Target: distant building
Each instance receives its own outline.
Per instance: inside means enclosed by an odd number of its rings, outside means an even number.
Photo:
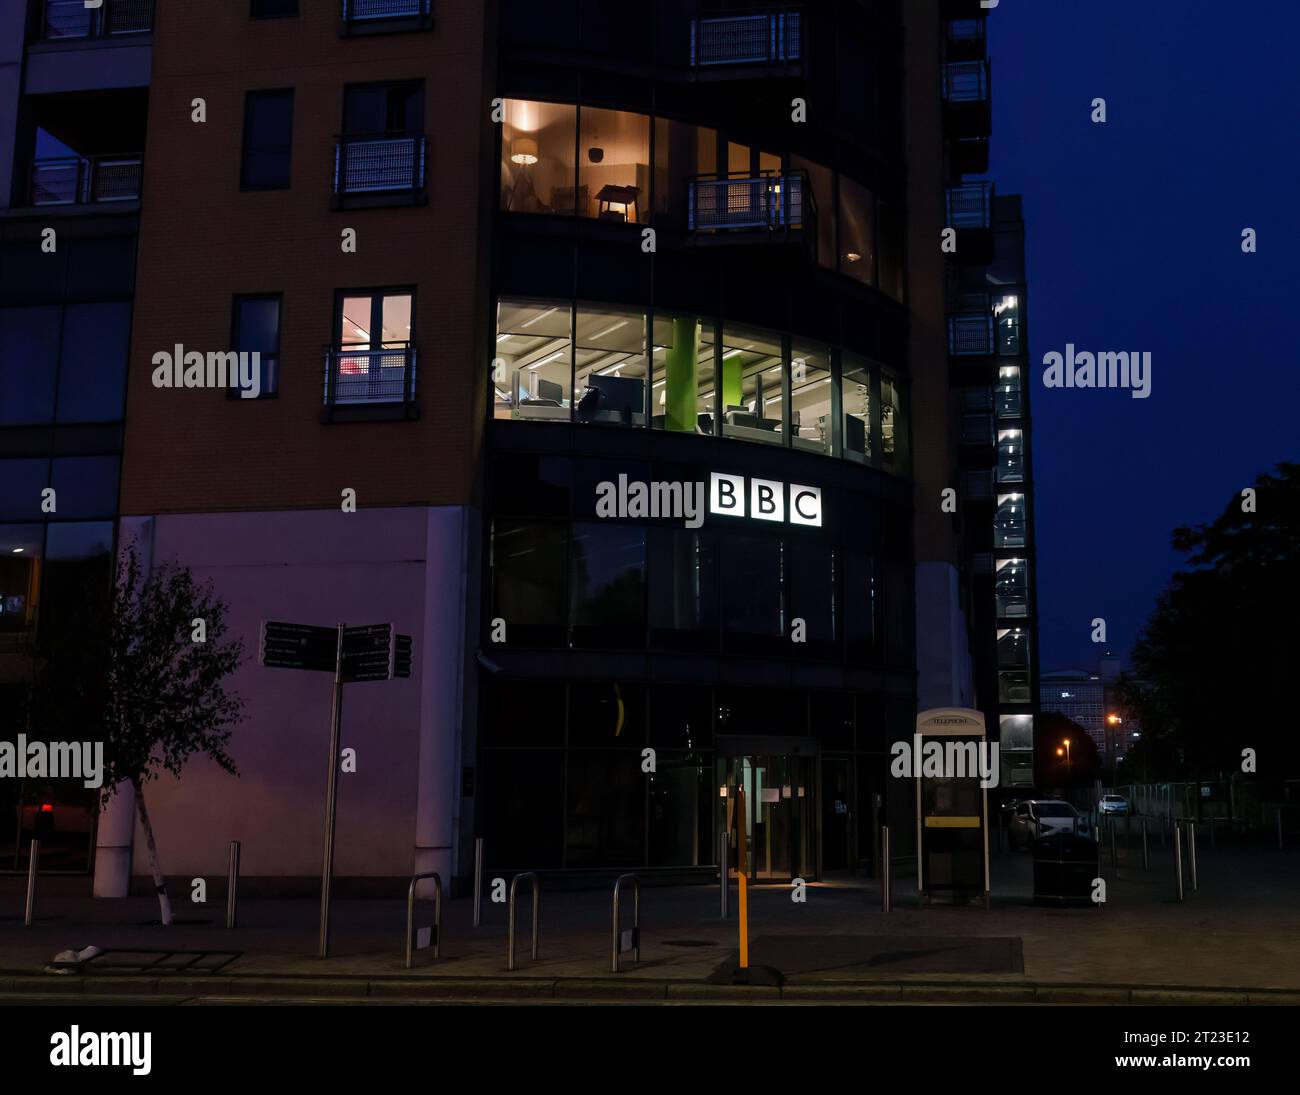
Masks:
[[[1041,675],[1039,693],[1042,713],[1059,712],[1086,729],[1107,767],[1119,762],[1140,737],[1141,724],[1120,698],[1118,686],[1123,672],[1121,660],[1108,650],[1100,656],[1097,673],[1074,669],[1046,672]]]

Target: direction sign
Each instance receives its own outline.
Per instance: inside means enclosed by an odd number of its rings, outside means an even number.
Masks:
[[[390,679],[393,675],[394,651],[395,646],[391,623],[344,629],[342,663],[342,674],[344,682],[364,682]]]
[[[265,667],[333,672],[335,668],[338,641],[336,628],[268,621],[262,621],[259,645],[259,664]]]
[[[397,635],[395,640],[394,655],[394,665],[393,676],[399,678],[409,678],[411,674],[413,653],[413,641],[411,636],[405,635]]]

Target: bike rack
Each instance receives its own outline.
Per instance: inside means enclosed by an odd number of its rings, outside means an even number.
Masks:
[[[526,872],[514,876],[509,889],[508,902],[508,971],[515,971],[516,901],[517,885],[521,879],[532,880],[532,918],[531,959],[536,961],[538,957],[538,943],[540,900],[540,884],[538,876],[535,872]]]
[[[639,882],[635,874],[628,873],[617,877],[613,892],[612,961],[611,968],[613,973],[619,973],[619,959],[621,948],[620,917],[620,907],[619,900],[621,887],[624,881],[631,880],[633,886],[634,902],[634,917],[631,932],[631,948],[636,962],[640,962]]]
[[[434,959],[440,957],[440,939],[442,896],[442,885],[440,876],[436,871],[413,875],[408,888],[405,946],[405,966],[408,970],[412,967],[414,947],[414,911],[417,883],[430,878],[434,879],[434,895],[435,909],[431,940]]]

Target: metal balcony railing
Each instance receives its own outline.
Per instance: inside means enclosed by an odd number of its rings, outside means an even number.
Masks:
[[[342,0],[342,17],[345,24],[366,23],[391,19],[426,19],[431,16],[432,0]]]
[[[963,51],[982,50],[986,41],[986,21],[982,18],[970,18],[948,21],[945,26],[945,36],[950,48],[959,49]]]
[[[991,355],[993,351],[993,318],[990,311],[973,311],[948,315],[948,351],[950,356],[984,356]]]
[[[993,191],[993,184],[987,181],[978,181],[948,188],[946,196],[947,210],[947,226],[968,229],[989,229],[992,222],[991,214]]]
[[[987,102],[989,95],[988,64],[984,61],[967,61],[946,63],[943,72],[943,97],[946,103],[957,104]]]
[[[811,186],[803,172],[764,172],[756,175],[751,173],[702,174],[689,180],[688,209],[688,226],[691,232],[700,231],[758,229],[805,229],[813,224],[816,213]]]
[[[387,343],[377,349],[327,346],[325,356],[324,402],[327,406],[384,403],[411,403],[415,399],[417,368],[417,350],[412,342]]]
[[[691,21],[690,63],[692,67],[707,67],[750,64],[775,64],[802,60],[802,13],[798,10],[785,9],[762,12],[697,18]]]
[[[425,184],[427,140],[423,135],[372,135],[360,136],[344,135],[337,139],[333,183],[335,195],[382,193],[422,190]]]
[[[32,167],[30,199],[33,206],[96,204],[137,200],[140,196],[142,169],[142,157],[138,156],[61,157],[37,159]]]
[[[41,37],[48,41],[79,39],[149,33],[153,28],[154,0],[105,0],[98,9],[87,8],[85,0],[44,0],[43,20],[41,26]]]

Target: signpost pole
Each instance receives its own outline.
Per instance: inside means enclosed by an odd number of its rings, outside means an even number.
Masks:
[[[320,916],[319,957],[328,958],[330,934],[330,906],[334,856],[337,798],[337,779],[340,760],[340,733],[343,692],[342,663],[344,624],[338,624],[336,662],[333,690],[326,800],[326,818],[323,859]]]

